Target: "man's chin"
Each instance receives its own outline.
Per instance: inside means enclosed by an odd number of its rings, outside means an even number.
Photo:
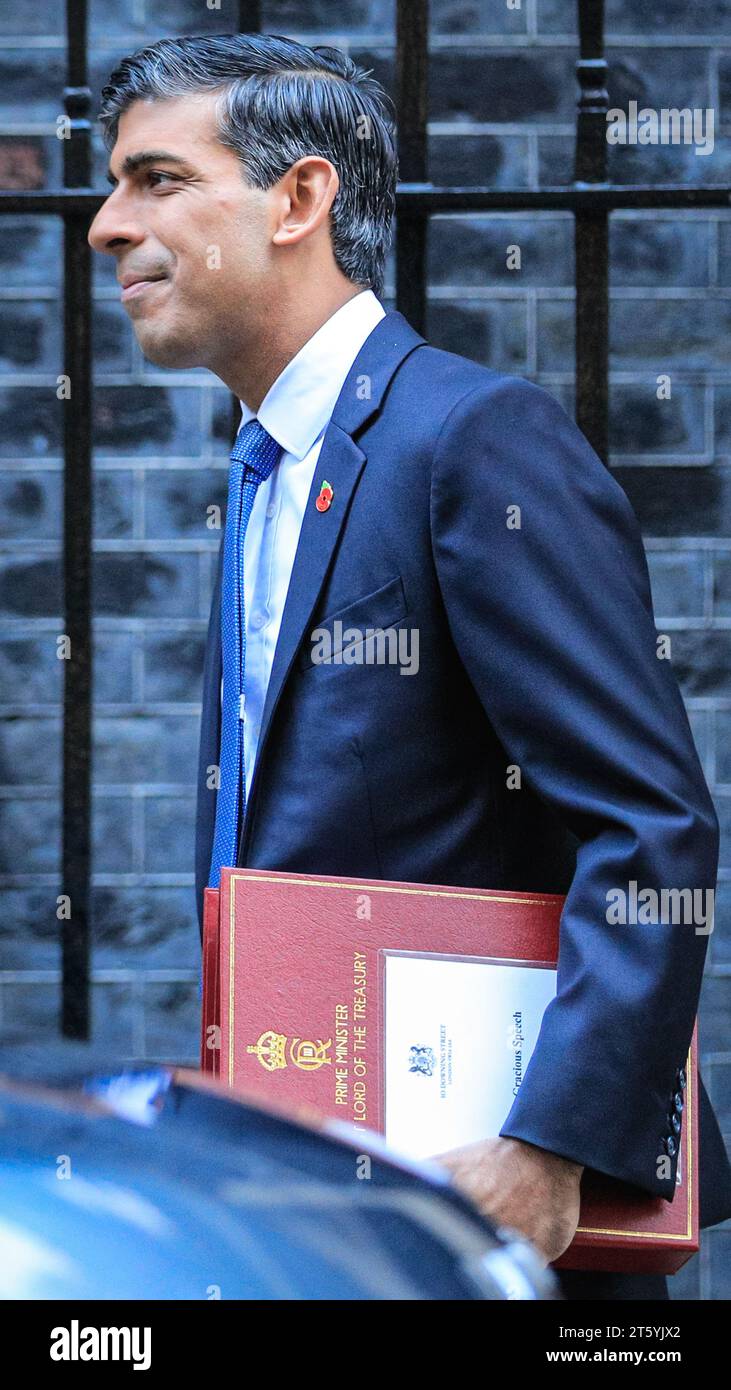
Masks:
[[[140,325],[143,331],[137,331],[136,335],[139,346],[146,360],[154,365],[167,368],[186,369],[202,365],[197,351],[192,343],[148,332]]]

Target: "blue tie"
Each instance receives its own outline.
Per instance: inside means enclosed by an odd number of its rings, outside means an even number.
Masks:
[[[231,455],[222,578],[221,623],[223,686],[221,719],[220,776],[217,798],[214,840],[208,886],[219,887],[221,866],[236,866],[240,813],[242,822],[245,811],[245,769],[244,765],[243,710],[246,633],[244,603],[244,540],[258,485],[270,475],[281,454],[281,447],[255,418],[240,427]]]

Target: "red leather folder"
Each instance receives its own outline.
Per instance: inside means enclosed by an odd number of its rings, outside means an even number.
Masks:
[[[201,1043],[201,1071],[218,1077],[220,1070],[221,1043],[220,1038],[220,1003],[219,910],[219,891],[207,887],[204,892],[203,937],[202,950],[203,980]]]
[[[384,998],[386,955],[391,952],[553,965],[557,962],[562,896],[246,869],[222,869],[220,890],[205,889],[203,961],[204,973],[201,1068],[248,1098],[299,1114],[309,1111],[364,1129],[385,1131]],[[555,1267],[630,1272],[673,1273],[698,1249],[698,1177],[697,1044],[695,1029],[686,1067],[687,1089],[675,1196],[671,1203],[589,1170],[584,1172],[580,1220],[575,1239]]]

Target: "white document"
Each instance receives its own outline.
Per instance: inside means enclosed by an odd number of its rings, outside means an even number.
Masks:
[[[388,1145],[414,1158],[427,1157],[461,1145],[497,1135],[509,1112],[534,1048],[545,1008],[557,992],[556,968],[452,956],[385,951],[385,1137]]]

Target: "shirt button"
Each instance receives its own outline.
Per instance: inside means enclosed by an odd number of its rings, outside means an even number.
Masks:
[[[276,507],[274,503],[269,503],[266,509],[266,516],[270,519],[274,517],[276,511]]]
[[[252,615],[251,622],[252,629],[259,630],[266,622],[266,616],[262,611],[257,611]]]

